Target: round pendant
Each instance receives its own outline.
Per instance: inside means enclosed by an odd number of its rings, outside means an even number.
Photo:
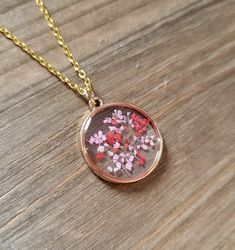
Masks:
[[[163,146],[163,140],[156,124],[148,114],[139,108],[130,104],[120,103],[112,103],[103,105],[94,109],[86,119],[83,124],[81,131],[81,140],[82,150],[85,158],[94,173],[100,177],[108,181],[118,183],[131,183],[142,179],[150,174],[155,169],[159,162],[162,154]]]

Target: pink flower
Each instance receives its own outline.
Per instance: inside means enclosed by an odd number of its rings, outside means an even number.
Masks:
[[[108,126],[109,130],[113,132],[119,133],[123,133],[121,132],[125,130],[125,127],[123,126],[118,127],[114,126]]]
[[[123,120],[124,117],[121,110],[114,110],[113,114],[113,118],[116,119]]]
[[[146,145],[150,142],[146,137],[142,136],[140,139],[139,144],[137,144],[136,148],[137,146],[137,150],[138,149],[148,150],[149,146],[150,145]]]
[[[121,145],[120,144],[120,143],[116,141],[113,146],[113,149],[119,149]]]
[[[104,142],[105,140],[106,142],[106,137],[103,133],[102,131],[98,131],[98,133],[93,135],[93,136],[90,137],[89,143],[93,145],[94,143],[96,144],[100,144]]]
[[[126,123],[126,116],[123,115],[121,110],[114,110],[113,114],[112,112],[112,117],[108,117],[103,120],[103,123],[113,124],[111,125],[116,126],[121,123]]]
[[[112,123],[112,118],[108,117],[104,119],[103,123]]]
[[[155,144],[154,138],[155,138],[152,134],[152,136],[147,136],[140,139],[145,143],[151,145],[149,146],[154,146]]]

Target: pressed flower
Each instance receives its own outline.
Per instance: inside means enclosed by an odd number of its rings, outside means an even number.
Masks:
[[[112,151],[108,151],[108,155],[111,156],[115,155],[114,154],[114,152]]]
[[[109,167],[108,165],[107,170],[112,173],[113,171],[113,169],[110,165]]]
[[[108,126],[108,127],[111,132],[115,132],[119,129],[117,127],[113,126]]]
[[[123,120],[124,117],[121,110],[114,110],[113,114],[113,118],[116,119]]]
[[[144,137],[145,136],[141,137],[141,142],[145,144],[149,144],[150,146],[154,146],[155,144],[154,136],[146,136]]]
[[[128,132],[129,130],[128,126],[124,126],[124,131]]]
[[[120,143],[116,141],[113,146],[113,149],[119,149],[121,145],[120,144]]]
[[[123,115],[121,110],[114,110],[113,114],[112,112],[112,117],[106,117],[103,122],[104,123],[113,124],[111,125],[116,126],[122,123],[126,123],[127,117],[124,115]]]
[[[108,161],[107,171],[114,174],[122,170],[126,172],[130,172],[136,167],[145,165],[146,161],[145,157],[142,153],[143,151],[147,152],[155,143],[155,137],[147,134],[148,127],[149,125],[149,121],[141,116],[135,113],[127,112],[126,116],[122,111],[117,109],[113,112],[111,117],[106,117],[103,121],[104,124],[107,124],[103,131],[98,131],[95,135],[91,136],[89,141],[91,145],[96,145],[96,153],[95,157],[98,162],[104,160]],[[104,131],[108,131],[106,130],[110,131],[105,134]]]
[[[145,164],[145,159],[143,158],[138,159],[138,162],[137,162],[139,166],[144,166]]]
[[[113,118],[111,124],[114,126],[119,124],[118,120],[114,119]]]
[[[113,153],[117,154],[118,152],[119,154],[119,149],[118,148],[114,148],[113,151]]]
[[[137,114],[133,113],[131,116],[131,118],[134,122],[137,118]]]
[[[115,166],[113,169],[113,170],[115,173],[119,171],[120,169],[121,171],[121,166],[117,166],[119,167]]]
[[[113,156],[113,162],[116,163],[118,161],[119,157],[119,155],[115,154]]]
[[[133,166],[132,162],[128,161],[127,162],[125,166],[127,170],[131,171]]]
[[[141,136],[140,140],[139,140],[137,145],[136,146],[138,150],[141,149],[142,149],[146,151],[147,150],[149,150],[149,147],[154,145],[153,139],[149,138],[151,137]]]
[[[120,170],[122,166],[121,162],[119,160],[119,155],[115,154],[113,156],[113,160],[114,166],[113,171],[116,172]]]
[[[129,153],[121,153],[120,156],[120,161],[123,163],[125,163],[125,168],[130,171],[131,171],[133,166],[134,156]]]
[[[97,151],[100,152],[104,152],[105,150],[105,146],[101,145],[99,147],[98,145]]]
[[[103,122],[104,123],[112,123],[112,118],[110,117],[108,117],[104,119]]]
[[[122,135],[120,133],[110,132],[109,132],[106,139],[108,144],[112,145],[116,143],[117,142],[119,142],[120,143],[122,139]]]
[[[124,148],[127,149],[128,149],[128,148],[130,144],[128,139],[126,139],[124,143]]]
[[[110,131],[118,133],[122,133],[123,130],[124,132],[125,127],[123,126],[118,127],[114,126],[108,126],[108,127]]]
[[[103,160],[105,158],[105,154],[100,152],[101,153],[97,153],[96,156],[96,160]]]
[[[136,155],[138,158],[137,164],[140,166],[144,166],[146,161],[144,156],[142,156],[144,155],[140,153],[142,152],[138,151]]]
[[[140,153],[142,152],[138,151],[137,152],[136,156],[139,158],[144,158],[144,156]]]
[[[119,130],[120,132],[120,133],[125,130],[125,126],[120,126]]]
[[[132,126],[135,132],[135,133],[138,137],[145,133],[147,131],[147,127],[149,124],[149,120],[145,119],[146,118],[142,118],[138,115],[134,114],[133,113],[131,117],[133,122]]]
[[[103,143],[106,139],[106,137],[103,133],[102,131],[98,131],[98,133],[93,135],[92,137],[91,135],[90,141],[89,139],[90,144],[95,144],[93,143],[98,144]]]

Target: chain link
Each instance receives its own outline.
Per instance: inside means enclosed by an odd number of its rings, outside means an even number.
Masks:
[[[52,31],[58,43],[62,48],[66,56],[72,65],[75,71],[78,75],[83,81],[84,85],[83,87],[80,86],[58,70],[49,63],[41,56],[39,55],[25,43],[13,34],[7,29],[4,26],[0,25],[0,31],[4,36],[10,40],[28,54],[51,73],[57,77],[66,84],[72,89],[78,92],[80,95],[88,97],[90,96],[94,96],[94,91],[93,93],[92,85],[90,80],[84,71],[76,60],[68,47],[65,42],[58,28],[55,24],[53,20],[45,6],[43,0],[35,0],[41,11],[48,25]]]

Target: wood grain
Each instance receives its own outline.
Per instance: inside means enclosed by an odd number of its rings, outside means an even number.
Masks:
[[[88,109],[85,102],[5,38],[0,36],[1,67],[0,73],[0,249],[173,249],[235,249],[235,142],[235,5],[234,0],[137,0],[133,1],[119,0],[47,0],[46,4],[76,57],[93,80],[96,92],[106,101],[121,101],[133,103],[143,108],[156,119],[164,137],[164,154],[159,168],[146,180],[130,185],[114,185],[100,180],[90,172],[79,150],[78,133],[81,123]],[[1,0],[0,11],[0,23],[7,27],[75,81],[76,76],[53,38],[34,1],[20,0]]]

